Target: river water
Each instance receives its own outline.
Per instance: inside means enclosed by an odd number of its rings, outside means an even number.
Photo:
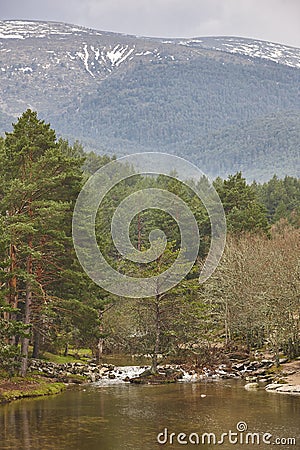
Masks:
[[[66,391],[60,395],[41,398],[19,400],[0,407],[0,449],[12,450],[121,450],[125,449],[142,450],[153,450],[157,448],[194,448],[209,449],[213,448],[232,449],[300,449],[300,396],[296,396],[260,391],[245,391],[242,382],[234,380],[224,381],[184,383],[166,385],[134,385],[123,383],[100,386],[82,386]],[[224,436],[224,444],[213,444],[213,435],[209,445],[207,435],[202,445],[202,433],[214,433],[216,441],[220,442],[222,434],[230,431],[238,433],[229,437]],[[250,434],[255,432],[259,434],[259,446],[256,435],[253,446]],[[296,438],[296,445],[287,444],[287,438]],[[279,445],[274,444],[277,438],[282,439]],[[263,433],[269,433],[272,437],[267,434],[263,443]],[[248,432],[248,445],[244,444]],[[234,444],[235,439],[239,440],[239,444]],[[181,445],[180,441],[190,443]],[[156,440],[159,434],[160,443]]]

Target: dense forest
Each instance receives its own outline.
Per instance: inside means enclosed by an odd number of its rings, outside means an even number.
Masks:
[[[241,171],[248,181],[266,182],[276,173],[281,179],[286,175],[299,177],[298,143],[300,138],[299,67],[300,62],[299,49],[273,43],[241,38],[220,37],[185,40],[177,39],[167,40],[131,36],[79,28],[74,31],[68,24],[47,22],[2,21],[0,37],[0,65],[1,75],[0,134],[11,130],[11,123],[22,111],[25,104],[38,111],[41,118],[50,122],[58,134],[73,143],[76,139],[83,143],[85,150],[120,156],[145,151],[158,151],[177,155],[187,159],[213,178]],[[10,36],[24,36],[24,39],[5,39],[6,32]]]
[[[76,123],[76,135],[92,148],[96,148],[95,143],[110,154],[114,151],[119,155],[146,150],[165,151],[188,159],[199,166],[206,173],[214,177],[218,175],[226,177],[231,170],[242,171],[248,180],[267,181],[275,172],[282,178],[286,173],[298,177],[297,154],[297,144],[300,134],[299,95],[299,70],[274,63],[226,55],[207,53],[187,62],[166,60],[135,64],[125,72],[119,72],[103,81],[97,90],[74,100],[72,108],[76,105],[76,111],[67,110],[53,119],[58,128],[72,137]]]
[[[161,296],[144,299],[119,298],[109,294],[92,282],[84,272],[77,260],[72,240],[72,215],[75,202],[82,187],[91,174],[110,161],[110,157],[85,152],[77,141],[72,146],[65,140],[56,138],[55,131],[34,112],[27,110],[0,141],[0,368],[8,373],[26,375],[29,358],[43,357],[45,351],[67,355],[70,349],[91,349],[95,359],[100,362],[103,353],[150,354],[152,359],[152,370],[156,370],[159,354],[172,360],[193,358],[200,365],[213,355],[215,349],[226,351],[241,348],[247,350],[266,348],[278,358],[283,353],[292,358],[300,355],[300,322],[299,311],[300,179],[287,176],[282,179],[275,176],[263,184],[247,183],[241,172],[214,180],[214,185],[223,204],[226,215],[228,235],[225,251],[219,266],[210,279],[200,286],[198,277],[209,248],[210,238],[210,222],[206,210],[190,188],[167,176],[150,177],[135,175],[121,182],[111,190],[98,211],[96,223],[96,234],[99,246],[110,264],[122,272],[143,277],[162,272],[175,259],[180,247],[180,235],[176,222],[165,213],[154,209],[144,211],[134,218],[130,230],[130,238],[138,250],[146,250],[149,246],[149,232],[156,228],[163,229],[168,239],[167,247],[159,262],[154,262],[148,265],[130,263],[116,252],[111,238],[110,223],[115,208],[130,193],[149,187],[155,187],[173,192],[186,202],[196,218],[201,236],[201,244],[196,264],[181,283]]]

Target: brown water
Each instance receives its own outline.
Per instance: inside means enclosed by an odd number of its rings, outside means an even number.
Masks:
[[[81,387],[56,396],[16,401],[10,404],[0,407],[0,448],[10,450],[121,450],[125,449],[144,450],[151,450],[162,447],[169,448],[234,449],[300,449],[300,396],[282,395],[263,391],[249,392],[244,389],[242,383],[235,381],[222,381],[209,383],[179,383],[175,385],[141,386],[124,384],[105,387]],[[297,439],[296,445],[274,445],[261,442],[260,445],[231,444],[226,441],[223,445],[201,444],[201,435],[205,432],[215,433],[218,440],[220,435],[231,430],[235,432],[237,423],[242,421],[248,424],[248,432],[238,432],[238,440],[249,432],[268,433],[274,435],[269,439],[272,444],[276,438],[286,438],[293,437]],[[189,444],[182,445],[177,442],[170,444],[169,433],[194,433],[200,435],[200,445]],[[156,436],[166,428],[168,429],[168,443],[159,445]],[[194,434],[191,442],[196,442]]]

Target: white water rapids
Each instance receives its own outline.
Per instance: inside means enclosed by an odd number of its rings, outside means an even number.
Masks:
[[[106,372],[102,375],[102,379],[98,381],[93,383],[94,385],[99,386],[103,386],[119,384],[126,383],[129,379],[137,377],[146,370],[150,368],[150,366],[118,366],[111,370]],[[193,371],[189,373],[182,370],[183,375],[182,379],[177,381],[184,382],[194,382],[199,381],[204,378],[206,378],[205,375],[198,374]]]

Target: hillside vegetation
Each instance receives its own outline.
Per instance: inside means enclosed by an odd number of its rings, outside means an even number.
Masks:
[[[283,45],[241,38],[221,37],[164,40],[109,33],[61,23],[48,22],[2,21],[0,25],[0,78],[0,132],[10,129],[11,123],[28,107],[38,111],[46,120],[50,120],[59,135],[73,142],[77,139],[88,149],[100,154],[119,155],[147,150],[170,152],[184,157],[200,166],[210,177],[223,176],[241,170],[248,180],[267,181],[275,172],[280,176],[299,176],[300,66],[300,50]]]
[[[115,211],[122,200],[137,191],[153,188],[170,191],[184,201],[194,216],[199,229],[200,243],[195,264],[186,276],[173,288],[152,297],[133,299],[113,295],[97,285],[88,277],[78,262],[72,240],[71,228],[74,205],[80,190],[91,173],[110,161],[109,157],[84,152],[78,142],[71,146],[67,141],[56,138],[55,131],[30,110],[26,110],[0,143],[0,364],[5,373],[26,375],[30,357],[39,358],[46,352],[63,353],[67,357],[70,345],[76,349],[89,348],[99,363],[104,352],[121,352],[129,354],[151,354],[152,370],[156,373],[159,353],[170,358],[195,358],[204,365],[203,355],[211,355],[211,347],[251,350],[264,348],[273,352],[277,360],[283,351],[290,359],[300,355],[299,312],[300,181],[294,177],[274,178],[264,184],[248,183],[240,172],[223,179],[219,177],[213,182],[225,210],[228,232],[226,248],[217,270],[204,284],[199,284],[198,277],[209,250],[211,230],[208,214],[199,198],[189,186],[170,176],[147,177],[134,174],[112,187],[101,204],[96,219],[95,233],[98,244],[108,263],[123,275],[151,278],[167,270],[177,257],[182,247],[181,236],[175,219],[164,211],[150,207],[139,212],[130,223],[129,234],[133,246],[140,251],[148,250],[150,231],[159,229],[164,231],[168,241],[164,252],[156,259],[147,264],[132,261],[117,251],[111,236],[111,222]],[[83,218],[90,220],[89,202]],[[208,183],[204,176],[197,183]],[[185,220],[184,211],[176,211]]]

